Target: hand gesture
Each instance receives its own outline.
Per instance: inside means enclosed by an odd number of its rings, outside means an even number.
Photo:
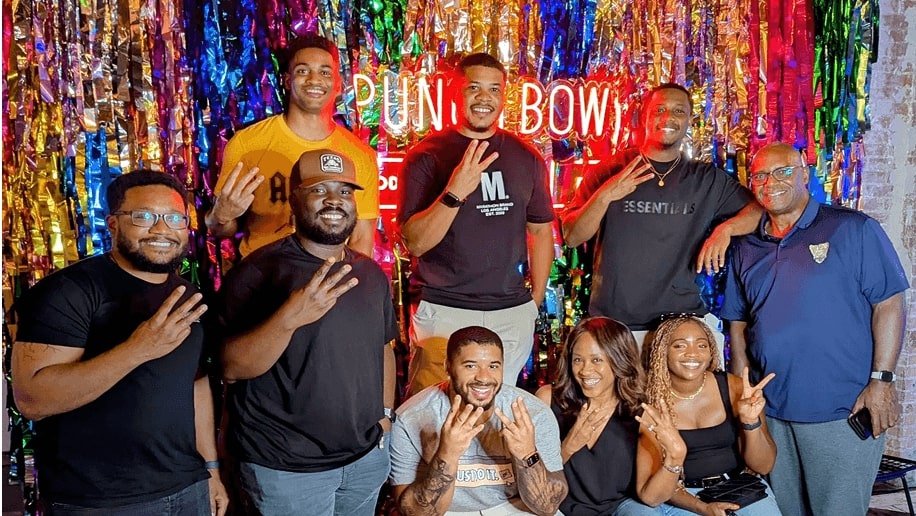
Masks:
[[[738,415],[741,423],[751,425],[758,421],[765,406],[765,399],[763,395],[763,388],[775,377],[775,373],[770,373],[757,384],[752,387],[749,382],[749,369],[745,366],[742,377],[743,387],[742,392],[737,404]]]
[[[718,225],[704,242],[700,251],[697,257],[696,266],[696,273],[702,273],[705,267],[706,274],[718,273],[725,263],[726,252],[731,242],[731,230],[729,224],[723,223]]]
[[[704,516],[730,516],[735,511],[739,510],[740,506],[736,504],[724,502],[711,502],[705,504],[703,512]]]
[[[454,169],[446,190],[463,200],[476,190],[481,180],[481,175],[499,156],[498,152],[494,152],[484,159],[483,156],[490,143],[473,139],[469,144],[461,161]]]
[[[476,407],[467,403],[462,410],[461,405],[461,397],[456,394],[452,401],[450,410],[441,429],[438,453],[441,459],[448,463],[456,462],[468,448],[472,439],[483,430],[486,422],[477,423],[484,411],[482,407]]]
[[[254,167],[242,175],[243,162],[239,162],[230,173],[219,194],[216,198],[212,209],[212,213],[217,222],[221,224],[226,224],[245,214],[254,199],[254,191],[263,181],[265,177],[258,175],[259,169]]]
[[[148,319],[139,325],[129,337],[126,342],[137,347],[137,352],[148,360],[153,360],[166,355],[178,347],[191,334],[191,325],[197,322],[207,309],[206,304],[198,304],[202,299],[202,294],[196,293],[176,308],[175,307],[186,290],[186,286],[179,286],[165,299],[159,309]]]
[[[873,379],[866,386],[857,398],[850,413],[854,414],[864,407],[868,409],[871,416],[873,437],[877,438],[888,429],[894,427],[898,422],[901,410],[894,382],[881,382]]]
[[[328,277],[330,270],[336,260],[329,257],[319,268],[307,284],[293,292],[281,308],[283,319],[289,322],[288,328],[293,329],[310,324],[320,319],[335,305],[338,298],[358,284],[358,278],[350,278],[344,281],[345,276],[351,271],[351,265],[344,265],[336,272]]]
[[[655,439],[662,451],[662,457],[670,459],[670,466],[678,466],[683,464],[687,451],[686,445],[667,412],[663,412],[648,404],[642,402],[643,414],[635,417]]]
[[[575,422],[562,443],[565,453],[571,456],[583,447],[593,442],[603,429],[610,418],[612,414],[608,407],[596,407],[587,402],[580,410]]]
[[[537,451],[535,443],[535,430],[526,407],[520,396],[511,405],[514,421],[510,420],[498,407],[494,411],[504,426],[501,433],[508,449],[514,458],[521,460],[526,458]]]
[[[625,166],[623,170],[609,178],[598,190],[598,195],[604,196],[608,202],[613,202],[624,198],[635,191],[636,187],[640,184],[650,180],[656,176],[650,171],[651,165],[645,162],[640,154]]]

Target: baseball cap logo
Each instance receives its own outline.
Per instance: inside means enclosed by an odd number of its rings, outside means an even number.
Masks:
[[[333,154],[320,154],[320,168],[323,173],[335,173],[339,174],[343,173],[343,161],[340,156]]]

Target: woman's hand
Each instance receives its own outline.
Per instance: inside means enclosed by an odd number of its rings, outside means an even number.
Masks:
[[[752,425],[758,422],[765,407],[765,399],[763,393],[763,388],[775,377],[775,373],[771,373],[765,377],[762,381],[757,384],[752,386],[748,380],[749,374],[749,370],[745,366],[742,377],[743,387],[741,395],[737,403],[738,416],[741,424]]]
[[[637,421],[644,425],[647,431],[653,434],[662,451],[662,455],[665,459],[668,466],[682,466],[687,452],[686,444],[675,427],[670,417],[666,412],[662,412],[650,405],[642,403],[643,412],[642,416],[636,416]]]
[[[573,426],[561,444],[561,450],[564,462],[570,457],[583,447],[593,443],[603,430],[607,422],[612,415],[612,411],[610,407],[595,407],[590,404],[586,404],[581,408],[579,413]]]

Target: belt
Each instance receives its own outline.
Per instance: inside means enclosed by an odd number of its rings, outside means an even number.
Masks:
[[[745,468],[741,468],[733,471],[724,473],[719,475],[704,477],[700,479],[684,480],[684,486],[688,488],[708,488],[735,477],[739,475],[745,471]]]

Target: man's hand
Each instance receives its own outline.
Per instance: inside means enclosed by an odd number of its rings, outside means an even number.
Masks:
[[[229,500],[227,492],[223,484],[220,479],[218,470],[208,470],[211,476],[208,482],[210,501],[210,509],[211,515],[218,516],[225,516],[229,504]]]
[[[856,400],[851,413],[854,414],[864,407],[868,409],[871,415],[872,423],[872,432],[875,439],[888,429],[893,427],[897,424],[901,410],[894,382],[883,382],[871,379]]]
[[[511,405],[514,421],[510,420],[498,407],[494,410],[503,425],[502,435],[509,451],[515,459],[522,460],[537,452],[535,441],[535,430],[526,407],[520,396]]]
[[[481,180],[481,175],[499,156],[498,152],[494,152],[484,160],[483,156],[490,143],[485,141],[481,142],[475,139],[470,142],[461,161],[453,171],[446,190],[461,199],[465,199],[476,190]]]
[[[696,268],[696,272],[700,274],[704,270],[708,274],[718,273],[725,263],[726,257],[726,252],[731,242],[732,233],[730,224],[722,223],[716,227],[705,241],[697,257]]]
[[[307,284],[293,292],[287,300],[281,307],[282,315],[282,320],[287,322],[288,328],[292,330],[312,323],[320,319],[335,305],[338,298],[358,284],[358,278],[344,279],[351,270],[351,265],[344,265],[332,275],[328,276],[329,271],[335,262],[335,258],[328,258],[319,268]]]
[[[197,322],[207,309],[207,304],[198,304],[202,298],[202,294],[196,293],[178,307],[174,308],[186,290],[186,286],[179,286],[165,299],[163,303],[150,319],[146,320],[137,327],[125,343],[135,349],[138,355],[144,357],[146,361],[156,359],[166,355],[178,347],[191,334],[191,325]]]
[[[763,393],[763,388],[775,377],[775,373],[770,373],[757,384],[752,386],[749,381],[749,367],[744,367],[742,378],[743,386],[741,396],[737,402],[739,419],[742,424],[752,425],[758,422],[765,407],[765,399]]]
[[[605,201],[612,202],[622,199],[634,192],[638,185],[652,179],[656,175],[650,169],[650,164],[645,162],[640,154],[635,158],[620,172],[612,176],[601,186],[596,194],[602,196]]]
[[[212,216],[216,223],[222,225],[228,224],[245,214],[254,199],[254,191],[263,182],[264,177],[258,174],[259,170],[256,166],[242,175],[243,162],[239,162],[230,173],[211,210]]]
[[[725,502],[711,502],[704,505],[702,514],[706,516],[727,516],[740,509],[740,506],[736,504]]]
[[[456,395],[452,401],[450,410],[441,429],[438,454],[441,459],[450,464],[456,464],[458,460],[468,448],[472,439],[484,429],[484,422],[477,423],[484,411],[482,407],[475,407],[468,404],[462,409],[460,396]]]

